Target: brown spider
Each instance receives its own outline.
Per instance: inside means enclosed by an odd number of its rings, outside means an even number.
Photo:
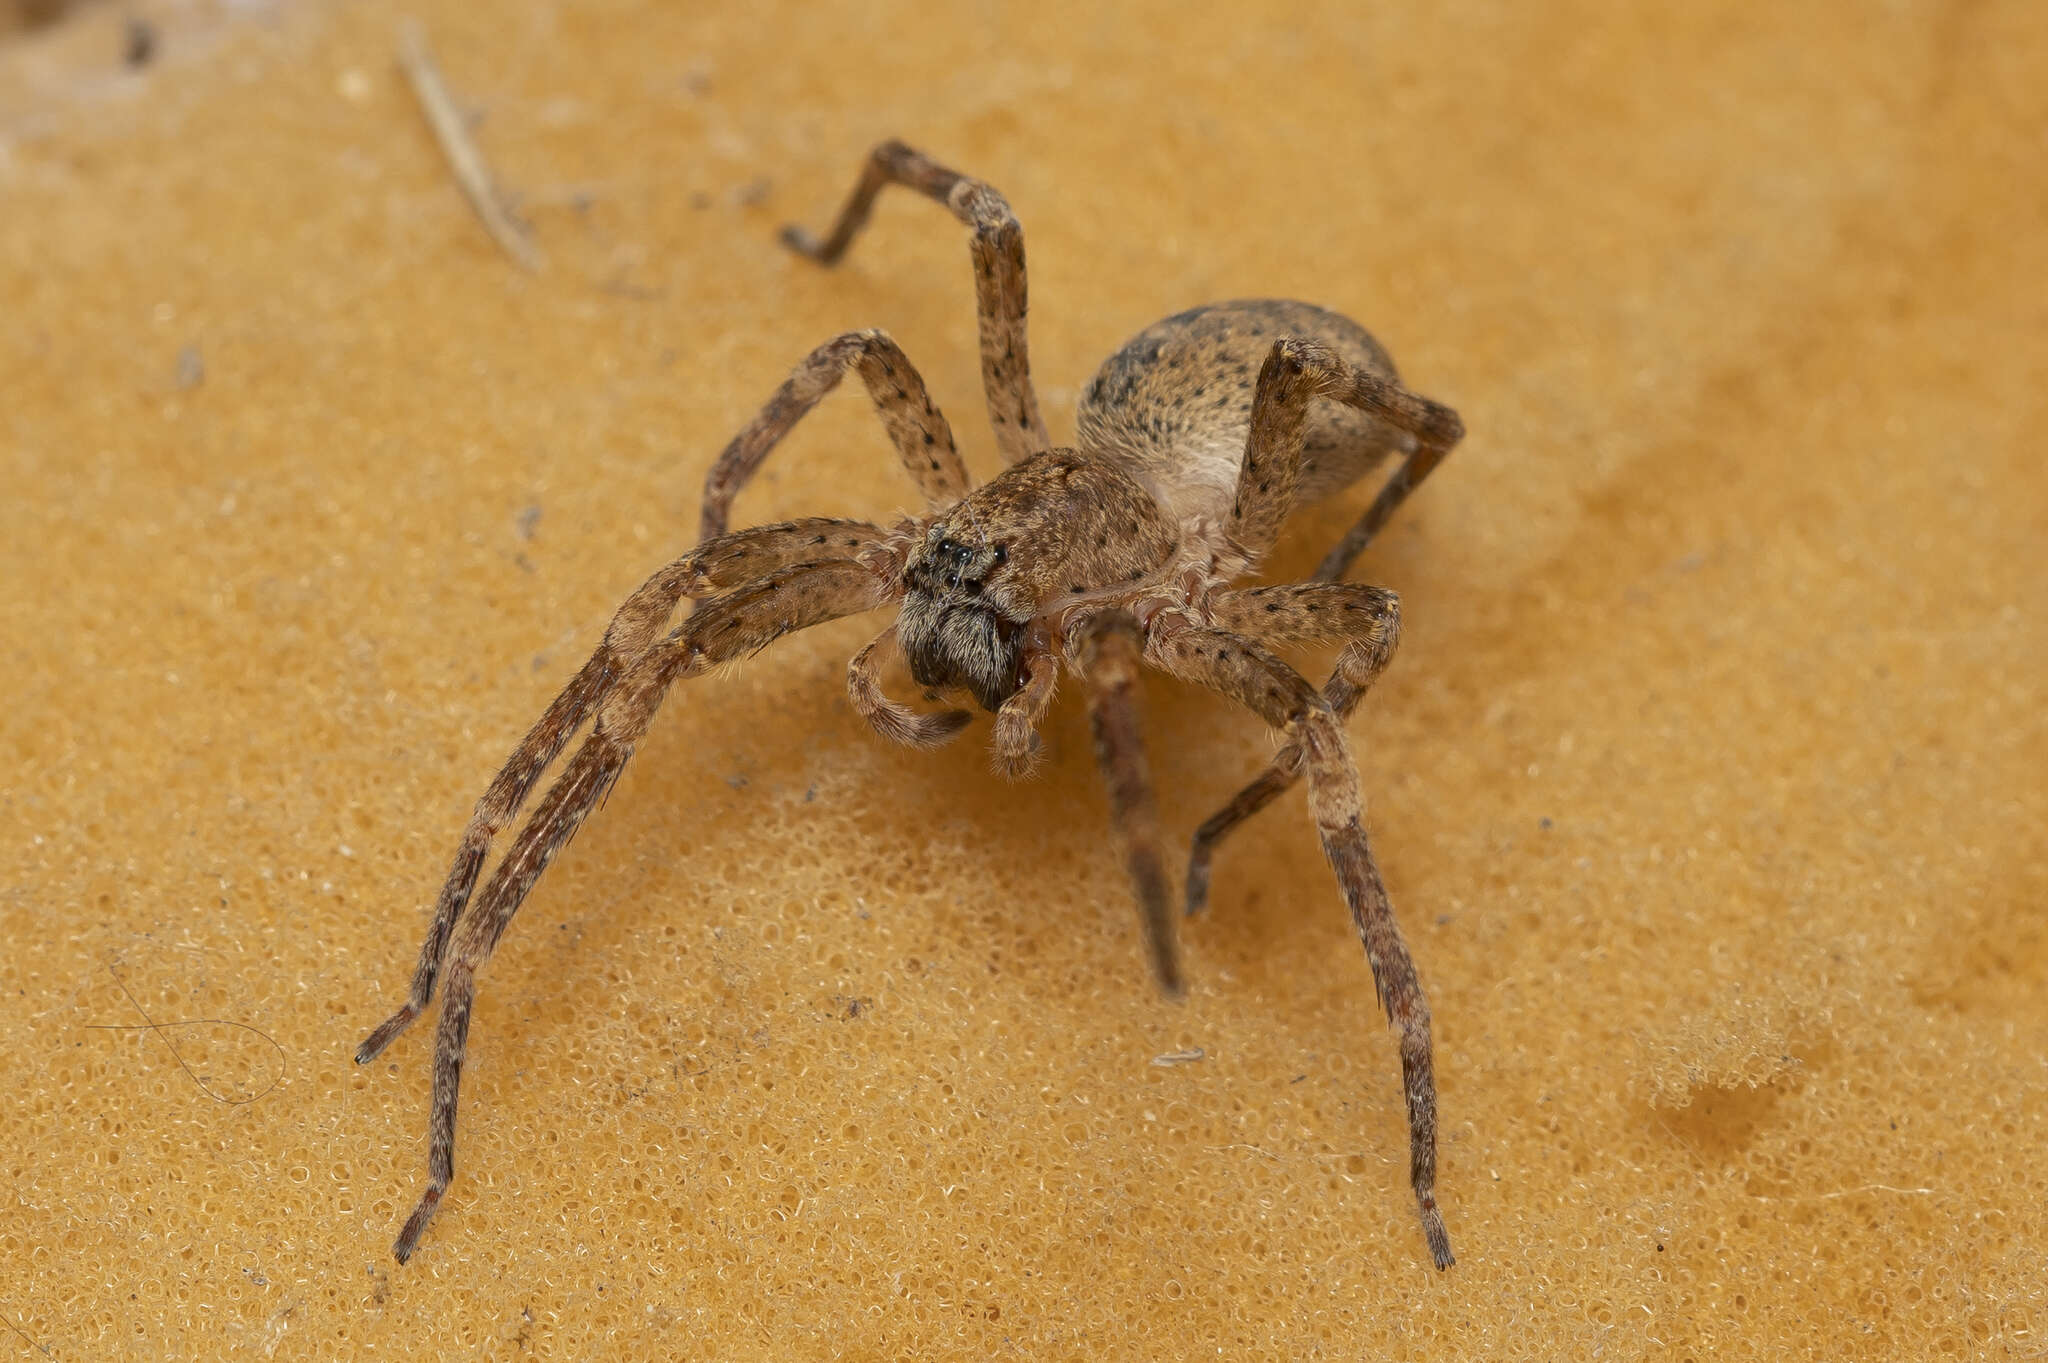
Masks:
[[[357,1063],[371,1060],[426,1007],[444,965],[447,986],[435,1043],[428,1186],[393,1247],[401,1263],[411,1255],[452,1179],[457,1094],[477,976],[541,872],[611,788],[672,684],[755,652],[796,629],[894,604],[897,618],[851,660],[852,705],[880,735],[918,748],[944,744],[969,722],[966,710],[918,713],[884,696],[876,670],[893,650],[926,688],[966,693],[994,715],[993,750],[1005,774],[1028,772],[1062,663],[1087,686],[1094,740],[1156,978],[1169,997],[1183,990],[1156,808],[1139,736],[1133,689],[1141,662],[1238,700],[1286,738],[1269,768],[1197,831],[1187,877],[1186,912],[1202,908],[1215,846],[1307,771],[1314,819],[1398,1037],[1410,1129],[1411,1177],[1429,1250],[1439,1269],[1454,1262],[1434,1193],[1436,1112],[1428,1006],[1366,839],[1358,781],[1342,725],[1395,651],[1400,616],[1394,592],[1336,581],[1391,515],[1463,435],[1457,414],[1400,386],[1387,353],[1355,322],[1305,303],[1262,300],[1215,304],[1172,316],[1139,334],[1106,362],[1082,395],[1076,448],[1050,448],[1028,370],[1022,228],[997,190],[892,141],[877,147],[827,240],[785,228],[785,243],[826,266],[839,261],[884,186],[899,183],[940,202],[972,229],[984,390],[1006,470],[972,489],[949,428],[904,353],[880,330],[840,335],[809,355],[708,473],[699,545],[657,572],[621,605],[595,652],[520,743],[477,804],[443,886],[406,1003],[359,1046]],[[772,449],[850,368],[858,371],[929,512],[892,526],[820,517],[726,533],[729,505]],[[1230,589],[1265,554],[1296,503],[1337,492],[1394,452],[1404,457],[1369,508],[1305,584]],[[502,858],[473,913],[461,917],[491,843],[583,720],[594,715],[591,731]],[[1314,642],[1343,644],[1334,675],[1320,691],[1270,649]],[[700,602],[680,626],[667,626],[683,597]]]

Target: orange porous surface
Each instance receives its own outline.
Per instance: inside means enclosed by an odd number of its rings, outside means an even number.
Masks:
[[[139,0],[0,31],[0,1358],[2032,1359],[2048,1352],[2048,473],[2047,9],[2037,2],[1654,6],[1180,6],[279,4]],[[827,623],[673,691],[610,798],[542,878],[482,976],[463,1080],[454,1183],[409,1265],[390,1246],[424,1184],[433,1016],[360,1068],[355,1045],[402,1000],[434,898],[476,798],[636,584],[693,541],[704,470],[800,358],[837,332],[883,326],[924,374],[977,479],[999,466],[981,395],[966,233],[941,207],[893,190],[839,267],[822,270],[777,244],[783,222],[826,228],[872,144],[897,136],[1002,189],[1025,226],[1039,398],[1059,442],[1095,365],[1152,320],[1216,298],[1301,297],[1358,318],[1469,433],[1352,571],[1401,593],[1402,646],[1350,725],[1372,840],[1434,1013],[1442,1204],[1458,1263],[1434,1272],[1415,1218],[1398,1054],[1299,789],[1222,848],[1207,914],[1183,926],[1187,998],[1152,988],[1077,686],[1055,704],[1033,780],[991,774],[986,717],[930,754],[881,743],[848,706],[845,663],[887,617]],[[808,417],[737,500],[733,524],[918,508],[857,382]],[[1141,723],[1173,849],[1272,756],[1273,735],[1223,698],[1148,674]],[[542,260],[529,271],[493,243],[464,199],[396,59],[405,18],[419,21],[469,131]],[[1263,577],[1301,579],[1372,496],[1363,486],[1295,517]]]

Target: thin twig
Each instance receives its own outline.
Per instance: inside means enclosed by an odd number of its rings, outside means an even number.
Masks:
[[[508,256],[528,271],[539,271],[545,260],[523,227],[504,207],[488,169],[446,87],[421,25],[408,19],[400,29],[399,60],[455,178],[491,237]]]

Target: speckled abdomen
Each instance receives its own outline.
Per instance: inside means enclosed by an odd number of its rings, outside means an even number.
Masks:
[[[1293,335],[1328,345],[1348,362],[1376,376],[1397,379],[1391,358],[1367,331],[1349,318],[1309,304],[1284,300],[1241,300],[1201,306],[1164,319],[1136,335],[1104,363],[1081,395],[1076,443],[1115,462],[1153,493],[1173,519],[1185,525],[1222,524],[1227,517],[1247,439],[1258,371],[1275,341]],[[1315,403],[1308,416],[1299,499],[1318,500],[1353,483],[1391,453],[1412,451],[1413,437],[1336,401]]]

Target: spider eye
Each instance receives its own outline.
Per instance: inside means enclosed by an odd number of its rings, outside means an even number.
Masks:
[[[994,550],[994,565],[999,567],[1007,563],[1009,556],[1007,546],[998,544]]]

